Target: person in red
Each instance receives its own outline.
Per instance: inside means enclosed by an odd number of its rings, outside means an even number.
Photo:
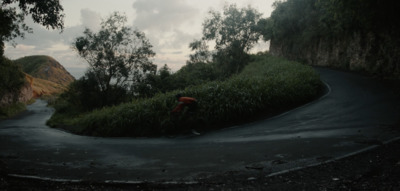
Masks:
[[[197,107],[197,100],[195,98],[189,97],[182,97],[181,94],[177,94],[176,97],[178,101],[178,105],[170,112],[173,113],[177,113],[181,112],[184,108],[184,107],[188,107],[188,112],[192,112],[191,113],[195,111]]]

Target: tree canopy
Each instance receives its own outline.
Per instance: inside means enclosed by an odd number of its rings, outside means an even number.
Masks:
[[[1,22],[0,31],[0,35],[1,39],[0,46],[0,56],[2,56],[4,52],[4,42],[9,41],[17,37],[24,37],[24,32],[32,32],[32,29],[24,23],[25,16],[31,15],[33,21],[44,26],[49,29],[64,29],[64,20],[63,8],[58,0],[2,0],[0,4],[0,24]],[[19,9],[15,8],[18,7]]]
[[[257,24],[261,16],[256,10],[250,7],[238,9],[236,5],[225,6],[222,13],[211,10],[209,13],[209,17],[203,22],[203,36],[202,40],[207,41],[215,41],[216,55],[215,53],[214,58],[218,63],[223,71],[227,71],[229,73],[238,73],[249,61],[248,52],[259,39],[260,35],[257,29]],[[201,43],[197,43],[197,45],[201,45]]]
[[[150,59],[155,56],[155,54],[149,41],[141,31],[133,30],[129,27],[125,26],[127,20],[126,16],[122,15],[116,12],[101,23],[101,28],[99,32],[95,33],[88,29],[84,30],[84,35],[75,39],[74,48],[82,58],[86,60],[90,67],[89,69],[94,73],[102,91],[107,91],[111,85],[120,86],[126,85],[130,82],[135,82],[139,81],[144,77],[146,73],[152,73],[156,72],[156,65],[154,65]]]
[[[84,77],[75,83],[67,94],[71,103],[78,102],[83,105],[88,104],[84,109],[91,109],[120,103],[129,99],[129,95],[140,94],[142,86],[148,74],[155,74],[157,67],[150,59],[155,56],[150,43],[143,32],[138,31],[124,25],[127,21],[126,15],[115,12],[106,19],[102,21],[101,28],[98,32],[94,32],[89,29],[85,29],[83,36],[77,37],[73,43],[73,49],[89,64],[89,68]]]

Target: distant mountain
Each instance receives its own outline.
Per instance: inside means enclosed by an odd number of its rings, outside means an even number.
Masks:
[[[27,56],[13,61],[21,67],[24,72],[32,76],[32,77],[53,82],[65,87],[75,80],[75,78],[57,61],[53,58],[49,56],[39,55],[33,56]]]

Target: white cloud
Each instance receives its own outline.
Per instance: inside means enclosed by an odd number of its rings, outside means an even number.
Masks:
[[[141,30],[160,31],[170,31],[181,26],[186,23],[191,23],[194,18],[199,14],[199,10],[194,7],[193,4],[189,4],[183,0],[137,0],[133,5],[136,15],[136,17],[133,24]]]

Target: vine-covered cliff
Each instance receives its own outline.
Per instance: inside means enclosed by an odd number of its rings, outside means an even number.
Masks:
[[[298,60],[311,65],[320,66],[325,66],[347,70],[362,72],[364,72],[385,78],[400,78],[400,39],[388,34],[379,34],[369,33],[365,34],[356,33],[335,39],[324,38],[322,37],[311,42],[307,45],[309,46],[299,47],[293,42],[282,40],[271,40],[270,52],[274,55],[279,56],[286,57],[294,60]]]
[[[395,1],[355,0],[289,0],[285,1],[278,1],[274,3],[275,10],[272,12],[271,17],[260,21],[259,26],[265,40],[271,40],[270,52],[274,55],[281,56],[313,65],[327,66],[349,70],[365,72],[385,78],[395,78],[400,79],[400,26],[397,20],[400,16],[400,4]]]

